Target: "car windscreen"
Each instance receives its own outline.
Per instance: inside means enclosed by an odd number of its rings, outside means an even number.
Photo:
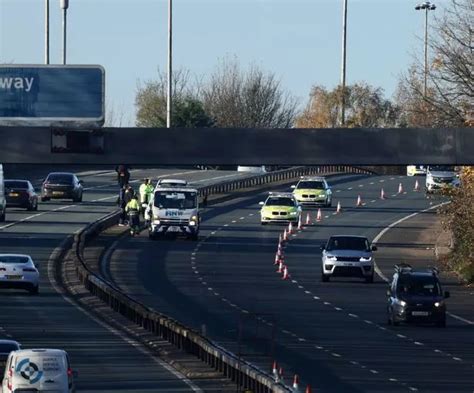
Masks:
[[[321,181],[302,181],[298,183],[297,188],[298,189],[325,189],[324,183]]]
[[[429,168],[431,172],[453,172],[454,170],[454,166],[444,165],[439,165],[435,166],[430,166]]]
[[[334,237],[336,238],[331,238],[328,242],[326,249],[329,251],[334,250],[347,250],[370,251],[370,245],[367,239],[356,237]]]
[[[441,289],[438,280],[431,276],[405,277],[401,276],[398,285],[398,293],[413,296],[441,296]]]
[[[5,188],[22,189],[27,189],[29,188],[28,183],[27,181],[19,181],[5,180],[4,185],[5,183]]]
[[[293,207],[295,206],[295,202],[290,198],[278,197],[274,197],[272,198],[268,198],[265,205],[268,206],[288,206]]]
[[[6,354],[19,349],[17,345],[13,343],[0,343],[0,354],[2,353]]]
[[[48,176],[47,181],[47,182],[55,184],[65,184],[69,185],[73,183],[73,176],[68,174],[52,174]]]
[[[20,264],[29,262],[29,258],[24,256],[0,256],[0,263],[9,264]]]
[[[192,209],[196,208],[197,204],[197,192],[161,191],[156,191],[154,198],[154,206],[161,209],[171,208],[178,209]]]

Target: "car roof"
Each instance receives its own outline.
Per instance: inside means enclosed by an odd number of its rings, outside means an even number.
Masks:
[[[54,355],[58,355],[62,356],[66,354],[65,350],[57,349],[40,348],[36,348],[34,349],[26,349],[18,350],[14,352],[16,355],[25,356],[32,356],[40,354],[44,354],[49,356]]]
[[[293,194],[288,192],[269,192],[269,196],[267,197],[271,197],[288,198],[295,199]]]
[[[50,172],[48,175],[48,176],[53,175],[67,175],[72,176],[75,174],[71,172]]]
[[[165,178],[163,179],[159,179],[157,184],[161,184],[172,183],[186,184],[188,183],[187,180],[181,179]]]
[[[368,238],[364,236],[354,235],[334,235],[329,238],[355,238],[366,239]]]
[[[156,187],[154,191],[154,192],[161,191],[184,192],[198,192],[198,190],[194,188],[190,187],[179,187],[167,186],[165,187]]]
[[[326,180],[325,177],[319,176],[302,176],[300,179],[300,181],[322,181]]]
[[[32,258],[29,255],[23,254],[4,253],[2,253],[1,252],[0,257],[6,256],[11,257],[25,257]]]
[[[15,181],[16,182],[29,182],[29,180],[23,179],[4,179],[5,182],[11,181],[11,182]]]
[[[0,344],[9,344],[16,345],[20,346],[20,343],[14,340],[4,339],[0,339]]]

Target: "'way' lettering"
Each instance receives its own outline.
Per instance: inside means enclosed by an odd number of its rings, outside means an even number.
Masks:
[[[34,77],[29,78],[25,77],[26,78],[16,77],[5,77],[1,78],[0,76],[0,89],[13,89],[24,90],[28,93],[31,89],[33,84],[34,78]]]

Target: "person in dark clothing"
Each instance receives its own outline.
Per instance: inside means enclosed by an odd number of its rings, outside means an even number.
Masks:
[[[117,203],[121,210],[121,214],[119,220],[119,225],[121,226],[125,225],[125,222],[127,218],[126,207],[127,205],[131,200],[135,193],[133,189],[129,184],[124,184],[120,190],[118,200],[117,198]]]
[[[129,167],[126,165],[117,165],[115,169],[117,173],[117,180],[120,187],[122,187],[127,184],[129,183],[130,177]]]

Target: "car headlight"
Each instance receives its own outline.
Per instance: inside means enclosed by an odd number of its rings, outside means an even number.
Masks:
[[[372,257],[360,257],[360,260],[358,261],[363,262],[370,262],[372,259]]]
[[[337,257],[332,255],[328,255],[327,257],[326,255],[326,260],[329,261],[336,261],[337,259]]]
[[[159,219],[155,219],[153,222],[154,225],[160,225],[160,220]]]
[[[404,307],[408,304],[403,300],[399,300],[399,302],[398,302],[400,306]]]
[[[436,302],[435,301],[434,306],[438,308],[443,306],[444,304],[444,302],[442,301],[438,301],[440,302]]]
[[[293,215],[293,216],[298,214],[298,212],[297,211],[293,211],[288,214],[292,215]]]

